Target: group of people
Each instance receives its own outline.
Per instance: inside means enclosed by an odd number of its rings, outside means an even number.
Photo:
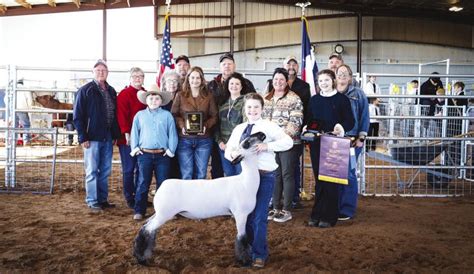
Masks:
[[[416,104],[420,104],[420,116],[431,116],[435,117],[444,115],[439,107],[444,106],[448,106],[445,116],[463,116],[462,106],[468,107],[469,103],[467,99],[460,97],[446,99],[437,97],[446,95],[446,92],[438,72],[433,72],[431,77],[420,85],[418,80],[413,80],[408,83],[407,91],[406,95],[422,95],[422,98],[416,99],[409,98],[403,101],[406,103],[402,108],[401,115],[415,115],[416,111],[412,106]],[[379,136],[380,121],[375,117],[380,115],[380,99],[373,96],[381,93],[380,88],[376,81],[376,76],[370,75],[367,82],[364,86],[364,93],[371,96],[368,100],[369,104],[370,122],[368,136]],[[424,119],[421,124],[421,129],[420,136],[425,137],[439,137],[441,126],[441,119]],[[462,130],[462,120],[448,120],[447,133],[447,138],[461,134]],[[459,96],[464,96],[465,83],[458,81],[453,84],[452,95]],[[410,127],[413,128],[414,120],[403,121],[403,126],[404,136],[415,136],[414,132],[409,133]],[[370,140],[366,147],[367,151],[372,150],[376,151],[376,141]]]
[[[187,56],[179,56],[176,60],[176,70],[165,73],[160,80],[161,87],[154,85],[146,90],[143,86],[145,74],[140,68],[131,68],[130,73],[130,85],[117,94],[114,88],[107,83],[108,65],[100,59],[93,67],[94,80],[79,89],[76,96],[73,119],[84,153],[86,202],[91,210],[98,211],[116,206],[108,201],[108,180],[111,170],[113,140],[117,140],[122,164],[123,182],[123,192],[127,205],[134,210],[133,219],[142,220],[146,213],[149,188],[154,175],[157,189],[166,178],[197,179],[206,179],[209,160],[211,160],[211,177],[232,176],[241,173],[241,167],[230,162],[236,158],[239,144],[246,136],[261,131],[268,137],[257,147],[260,178],[256,207],[247,220],[247,231],[252,245],[253,263],[255,267],[263,267],[268,257],[267,232],[267,221],[285,222],[292,219],[291,210],[299,205],[300,173],[300,158],[304,147],[300,136],[304,130],[313,129],[322,132],[354,137],[353,157],[360,155],[369,126],[368,101],[362,90],[353,85],[351,68],[343,63],[342,57],[337,53],[330,56],[327,69],[321,70],[317,75],[318,93],[311,97],[309,85],[297,77],[299,68],[297,59],[292,56],[286,57],[282,67],[276,68],[263,96],[255,92],[254,84],[235,70],[235,61],[232,54],[226,53],[219,58],[220,74],[207,84],[202,68],[196,66],[192,67]],[[355,216],[357,204],[357,185],[355,161],[351,161],[348,170],[348,185],[340,185],[318,179],[319,165],[319,140],[310,143],[311,159],[316,182],[316,197],[308,225],[323,228],[334,226],[338,220],[348,220]]]

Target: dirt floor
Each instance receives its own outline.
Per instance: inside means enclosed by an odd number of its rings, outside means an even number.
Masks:
[[[235,233],[234,220],[228,217],[222,217],[199,221],[189,220],[182,218],[167,223],[159,233],[153,261],[149,267],[138,265],[132,256],[132,241],[143,222],[132,221],[132,211],[126,207],[119,192],[111,192],[111,201],[117,203],[117,208],[94,214],[83,204],[84,193],[80,191],[52,195],[0,194],[0,273],[13,272],[31,273],[36,272],[111,272],[118,273],[133,272],[162,273],[193,272],[232,273],[253,272],[252,268],[240,268],[234,263],[233,246]],[[474,269],[474,198],[380,198],[362,197],[360,201],[358,216],[353,220],[342,223],[331,229],[310,228],[305,225],[313,201],[305,202],[303,209],[294,211],[294,220],[282,224],[271,222],[269,226],[269,246],[271,254],[268,263],[261,273],[309,273],[319,271],[428,272],[472,273]]]

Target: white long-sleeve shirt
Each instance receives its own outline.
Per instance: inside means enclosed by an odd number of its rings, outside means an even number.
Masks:
[[[17,104],[17,108],[20,109],[28,109],[32,107],[33,105],[33,101],[32,92],[28,91],[20,91],[22,92],[17,92],[17,99],[16,97]],[[7,96],[5,96],[5,101],[7,98]]]
[[[277,169],[278,165],[275,160],[275,152],[284,151],[289,150],[293,145],[293,139],[282,130],[276,123],[266,120],[260,119],[254,123],[251,133],[262,132],[266,135],[266,139],[263,141],[268,145],[268,150],[258,154],[258,167],[260,170],[273,171]],[[241,136],[249,122],[245,122],[236,126],[232,132],[231,136],[226,145],[225,156],[228,159],[232,161],[231,152],[238,150]]]
[[[377,118],[373,118],[375,117],[379,115],[380,115],[380,111],[379,107],[374,105],[375,104],[369,104],[369,111],[370,119],[370,123],[379,123],[378,119]]]
[[[374,88],[374,84],[369,81],[369,82],[366,83],[363,90],[366,95],[369,95],[380,94],[379,88],[378,84],[375,84],[375,90]]]

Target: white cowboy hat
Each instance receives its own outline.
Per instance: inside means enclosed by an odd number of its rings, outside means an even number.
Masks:
[[[163,92],[159,90],[158,86],[156,84],[152,84],[147,91],[143,91],[141,90],[137,93],[137,97],[140,102],[146,105],[146,99],[148,95],[153,95],[151,94],[159,95],[162,99],[161,107],[162,106],[167,105],[172,99],[173,98],[171,93],[167,92]]]

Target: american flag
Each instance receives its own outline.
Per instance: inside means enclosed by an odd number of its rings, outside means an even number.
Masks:
[[[302,16],[302,60],[302,79],[310,85],[311,95],[315,95],[316,93],[315,83],[315,79],[318,69],[314,54],[311,48],[311,44],[310,39],[308,33],[308,23],[305,17]]]
[[[175,67],[173,57],[172,48],[170,40],[170,15],[168,12],[165,17],[165,26],[162,39],[162,44],[160,62],[160,69],[156,79],[156,81],[159,88],[162,75],[168,70],[170,69],[174,69]]]

